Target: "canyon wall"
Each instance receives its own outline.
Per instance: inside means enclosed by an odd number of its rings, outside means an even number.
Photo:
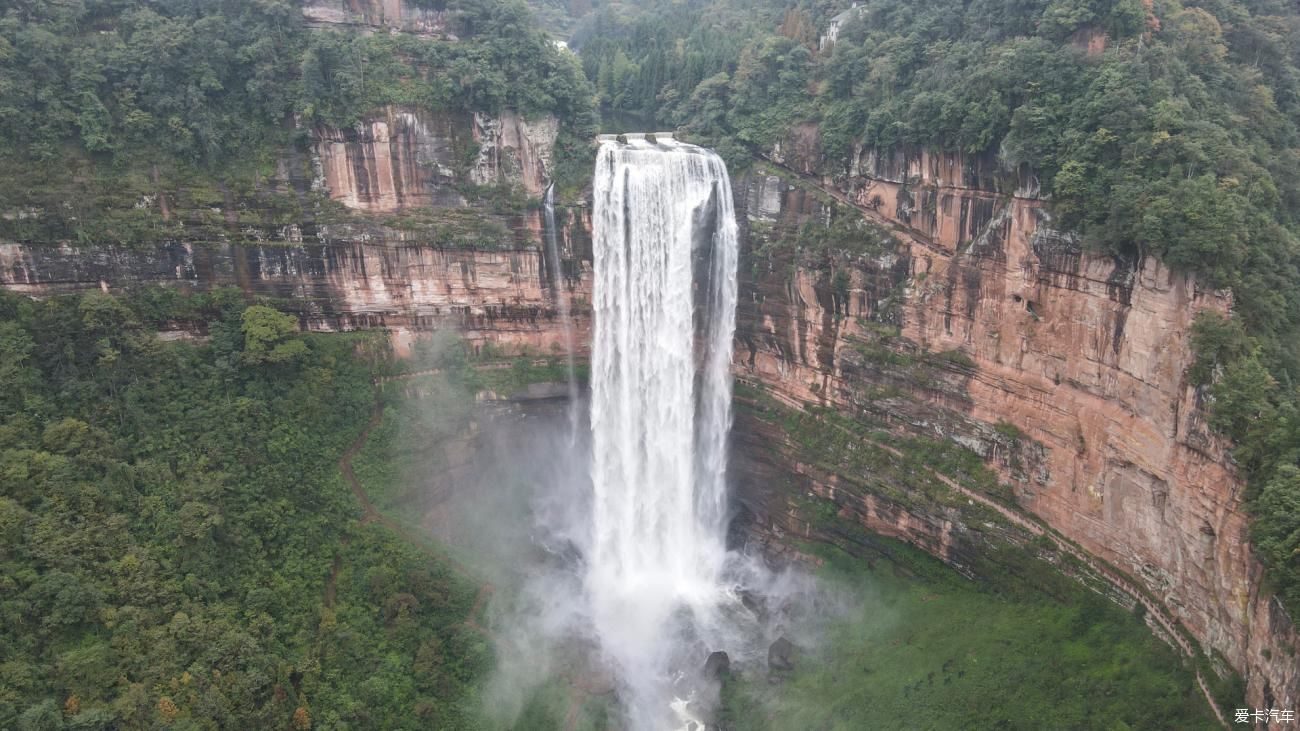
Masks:
[[[767,156],[775,165],[760,170],[738,185],[751,235],[749,298],[742,298],[737,358],[740,374],[791,405],[818,404],[886,425],[889,430],[955,441],[983,456],[1014,491],[1014,501],[1064,536],[1127,574],[1166,605],[1205,648],[1243,673],[1251,702],[1261,707],[1292,707],[1300,697],[1300,640],[1280,603],[1260,590],[1260,567],[1251,555],[1241,494],[1244,487],[1222,442],[1206,426],[1204,397],[1183,378],[1192,356],[1188,340],[1192,318],[1201,309],[1230,310],[1228,294],[1205,290],[1151,258],[1136,260],[1087,254],[1071,236],[1054,230],[1031,171],[1001,172],[994,160],[918,151],[858,151],[846,168],[829,170],[818,149],[816,129],[804,125]],[[890,249],[776,266],[770,249],[809,218],[824,220],[832,208],[855,212],[893,234],[899,243]],[[948,375],[909,380],[880,365],[919,359]],[[921,545],[936,545],[936,528],[917,531]],[[889,344],[881,345],[881,325],[891,327]]]
[[[301,4],[305,21],[313,28],[344,29],[362,33],[385,32],[403,32],[423,36],[455,40],[446,11],[424,6],[420,3],[409,0],[303,0]]]
[[[40,297],[87,289],[122,290],[141,285],[173,286],[188,291],[207,291],[221,287],[238,287],[251,296],[269,297],[298,313],[304,328],[323,331],[380,328],[392,331],[396,347],[404,349],[415,331],[456,327],[474,344],[490,343],[508,351],[548,355],[564,348],[558,321],[557,296],[571,297],[577,341],[586,346],[590,320],[590,267],[571,253],[574,242],[567,229],[561,232],[566,245],[559,293],[540,246],[492,250],[462,250],[409,241],[350,241],[304,244],[173,243],[145,249],[50,247],[0,244],[0,287]]]
[[[529,196],[540,197],[549,181],[552,152],[558,132],[558,120],[549,115],[530,122],[509,109],[500,115],[435,113],[412,107],[389,107],[372,114],[353,127],[344,129],[322,125],[313,130],[317,188],[349,209],[374,213],[390,213],[420,207],[466,206],[466,186],[514,185]]]
[[[1206,428],[1204,396],[1185,382],[1190,322],[1200,309],[1231,310],[1227,293],[1207,291],[1151,259],[1133,260],[1086,254],[1071,235],[1054,230],[1032,171],[1001,172],[994,160],[912,151],[861,151],[834,169],[821,158],[816,127],[804,125],[766,156],[772,161],[737,179],[735,188],[745,243],[736,354],[738,382],[763,396],[739,395],[736,440],[740,503],[775,547],[785,534],[839,542],[870,541],[862,535],[832,533],[806,519],[817,498],[872,532],[909,540],[969,575],[979,575],[982,553],[999,542],[1030,546],[1033,532],[995,520],[995,508],[950,499],[943,487],[901,458],[882,439],[920,438],[970,448],[997,474],[996,498],[1036,516],[1062,536],[1109,563],[1160,602],[1218,661],[1243,673],[1252,705],[1291,708],[1300,698],[1300,639],[1281,604],[1261,590],[1260,567],[1250,554],[1239,479],[1223,444]],[[314,163],[284,177],[290,193],[323,200],[300,223],[252,230],[233,220],[228,237],[130,249],[0,244],[0,287],[40,296],[87,288],[117,289],[147,282],[198,290],[227,286],[287,301],[313,329],[387,328],[400,349],[420,330],[456,326],[474,341],[545,355],[561,347],[552,277],[541,249],[541,216],[534,208],[505,213],[473,198],[472,186],[504,181],[536,195],[547,181],[554,135],[552,122],[448,116],[386,108],[351,130],[316,130]],[[823,406],[861,428],[851,436],[859,461],[818,463],[806,455],[832,428],[812,427],[815,439],[799,444],[761,409],[765,397],[795,412]],[[564,295],[572,299],[577,343],[589,343],[591,246],[588,208],[560,209]],[[857,249],[812,254],[797,250],[803,224],[846,215],[874,222]]]
[[[393,107],[377,110],[352,129],[313,128],[310,160],[287,150],[265,188],[243,198],[229,194],[219,210],[190,203],[185,191],[160,190],[146,202],[159,207],[163,218],[182,222],[183,237],[154,244],[83,246],[0,242],[0,287],[40,297],[88,289],[118,290],[143,285],[163,285],[195,292],[237,286],[249,295],[274,298],[299,314],[304,327],[312,330],[388,329],[400,351],[408,346],[415,331],[456,327],[474,344],[491,343],[508,351],[550,354],[564,347],[557,312],[558,296],[569,297],[578,341],[585,346],[590,322],[590,224],[585,206],[561,206],[556,213],[561,272],[553,273],[543,248],[544,218],[538,201],[549,179],[558,124],[552,116],[529,122],[508,110],[498,118]],[[293,200],[297,214],[275,210],[275,204]],[[497,191],[510,191],[505,202]]]

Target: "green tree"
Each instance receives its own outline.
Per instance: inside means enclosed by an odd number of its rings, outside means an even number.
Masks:
[[[250,364],[291,362],[300,358],[307,352],[306,342],[296,336],[298,332],[298,321],[293,317],[262,305],[254,305],[245,310],[241,318],[244,340],[243,359]]]
[[[1286,600],[1293,602],[1300,601],[1300,467],[1293,463],[1282,465],[1275,475],[1265,483],[1254,505],[1255,512],[1260,516],[1252,526],[1252,537],[1259,554],[1275,575]]]

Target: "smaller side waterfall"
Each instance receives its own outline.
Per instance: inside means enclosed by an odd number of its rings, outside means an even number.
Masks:
[[[554,207],[554,182],[546,188],[543,199],[544,233],[547,261],[551,276],[551,285],[558,316],[560,320],[566,358],[567,373],[569,434],[571,443],[576,439],[579,420],[579,393],[575,375],[574,346],[569,299],[566,292],[566,285],[559,248],[558,237]]]

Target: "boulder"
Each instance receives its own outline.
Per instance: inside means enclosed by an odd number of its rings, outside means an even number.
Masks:
[[[769,671],[775,673],[786,673],[793,671],[796,649],[794,645],[783,635],[770,645],[768,655],[768,663]]]
[[[741,604],[749,611],[761,622],[766,621],[768,617],[768,610],[765,598],[747,589],[739,592]]]
[[[704,666],[704,674],[707,679],[720,681],[724,679],[729,675],[730,669],[730,662],[729,657],[725,651],[713,651],[708,657]]]

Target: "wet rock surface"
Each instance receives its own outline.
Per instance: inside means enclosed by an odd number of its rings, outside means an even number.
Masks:
[[[710,680],[719,681],[725,680],[730,675],[731,669],[731,662],[729,657],[725,651],[715,651],[710,653],[704,665],[703,672],[705,677]]]
[[[795,667],[796,648],[786,637],[782,636],[772,643],[768,650],[767,661],[769,672],[773,674],[791,673]]]

